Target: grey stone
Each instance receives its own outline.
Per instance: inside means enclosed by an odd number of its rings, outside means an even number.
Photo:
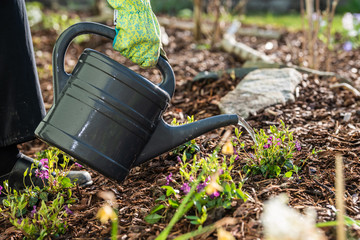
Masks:
[[[285,104],[286,102],[295,100],[294,93],[296,86],[302,81],[302,75],[297,70],[290,68],[283,68],[281,69],[259,69],[249,73],[237,86],[234,90],[230,92],[221,99],[219,103],[219,107],[222,113],[232,114],[236,113],[245,119],[249,117],[250,113],[254,113],[271,105],[282,103]]]

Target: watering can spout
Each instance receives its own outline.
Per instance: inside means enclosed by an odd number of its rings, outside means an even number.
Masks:
[[[157,127],[151,137],[149,141],[145,146],[143,150],[139,156],[134,163],[133,166],[137,166],[147,161],[180,145],[205,133],[218,128],[238,123],[238,115],[223,114],[194,122],[188,124],[177,126],[172,126],[164,122],[161,118]]]

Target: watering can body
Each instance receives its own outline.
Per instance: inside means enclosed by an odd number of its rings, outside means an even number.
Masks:
[[[104,25],[93,23],[78,23],[65,30],[56,42],[53,53],[54,85],[54,104],[35,131],[36,136],[49,144],[57,147],[95,170],[112,179],[122,181],[128,174],[131,167],[138,165],[189,140],[214,128],[237,123],[237,115],[222,115],[178,127],[171,127],[162,120],[162,114],[166,109],[174,92],[175,84],[174,74],[168,62],[160,56],[157,68],[161,71],[163,80],[159,85],[154,84],[145,78],[103,54],[90,49],[85,49],[71,74],[66,73],[64,69],[64,57],[68,46],[75,37],[82,34],[93,33],[113,39],[116,31]]]

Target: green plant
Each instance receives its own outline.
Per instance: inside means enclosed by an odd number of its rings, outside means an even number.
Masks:
[[[49,148],[38,155],[37,162],[24,172],[24,181],[25,189],[20,191],[10,188],[6,180],[3,184],[4,188],[2,194],[7,196],[3,200],[3,209],[0,209],[1,214],[9,220],[11,224],[22,231],[26,238],[31,239],[43,239],[49,236],[57,236],[66,232],[67,226],[66,217],[73,212],[68,208],[77,200],[72,194],[71,188],[75,186],[66,175],[71,168],[69,167],[70,157],[56,148]],[[39,181],[43,182],[44,187],[35,186],[34,181]],[[41,170],[36,167],[41,163],[43,167]],[[26,179],[29,179],[30,184],[25,185]],[[59,156],[61,156],[63,162],[59,162]]]
[[[152,0],[151,3],[153,11],[157,14],[160,13],[164,13],[176,15],[176,13],[183,9],[192,9],[193,5],[192,1],[188,0],[181,1],[171,0]]]
[[[198,159],[196,154],[190,162],[184,153],[181,159],[178,155],[180,178],[178,181],[174,180],[171,172],[167,177],[167,184],[161,187],[165,190],[165,194],[159,197],[156,201],[157,205],[153,207],[149,214],[145,219],[148,223],[155,223],[171,214],[172,210],[176,208],[176,213],[170,222],[166,232],[170,232],[171,226],[175,223],[188,212],[186,218],[192,224],[202,226],[207,219],[209,214],[213,214],[218,208],[223,208],[227,209],[231,208],[231,202],[235,199],[241,199],[246,201],[248,196],[242,189],[243,182],[235,183],[230,174],[233,168],[236,156],[224,156],[219,154],[219,148],[216,148],[210,156]]]
[[[359,48],[360,46],[360,13],[354,13],[354,14],[347,12],[349,13],[345,13],[342,19],[343,27],[342,37],[344,42],[343,46],[343,50],[348,51]]]
[[[288,127],[285,127],[285,124],[282,120],[279,129],[275,126],[270,126],[271,135],[267,135],[263,129],[259,131],[254,131],[256,132],[255,136],[258,144],[253,145],[254,154],[246,154],[248,162],[243,169],[246,174],[250,173],[253,174],[262,174],[264,177],[271,178],[280,176],[291,177],[293,173],[298,173],[300,167],[294,164],[294,155],[296,152],[301,150],[301,146],[299,142],[294,140],[293,133],[289,131]]]
[[[59,34],[72,25],[81,21],[80,17],[77,15],[72,15],[70,18],[68,12],[57,12],[49,11],[45,13],[43,5],[39,2],[27,2],[26,5],[27,12],[30,28],[34,29],[55,30],[57,34]],[[89,40],[89,35],[81,35],[76,38],[74,42],[79,43]]]
[[[185,154],[188,159],[190,159],[194,156],[193,155],[200,151],[200,149],[195,140],[193,139],[179,146],[172,151],[172,154],[177,155]],[[184,124],[192,123],[195,122],[194,117],[195,116],[187,116],[187,120]],[[175,117],[171,123],[171,125],[176,126],[183,125],[177,121]]]

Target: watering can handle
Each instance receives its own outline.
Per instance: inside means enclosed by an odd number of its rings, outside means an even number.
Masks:
[[[64,64],[64,60],[67,49],[73,39],[80,35],[87,34],[95,34],[100,35],[106,37],[110,39],[114,39],[116,34],[114,29],[102,24],[90,22],[82,22],[73,25],[66,29],[59,37],[55,44],[53,52],[53,66],[54,88],[54,103],[57,102],[61,92],[62,91],[71,75],[65,71]],[[157,64],[157,68],[159,69],[162,74],[163,81],[158,86],[167,92],[171,98],[174,92],[175,88],[175,79],[173,71],[170,65],[164,58],[160,56]]]

